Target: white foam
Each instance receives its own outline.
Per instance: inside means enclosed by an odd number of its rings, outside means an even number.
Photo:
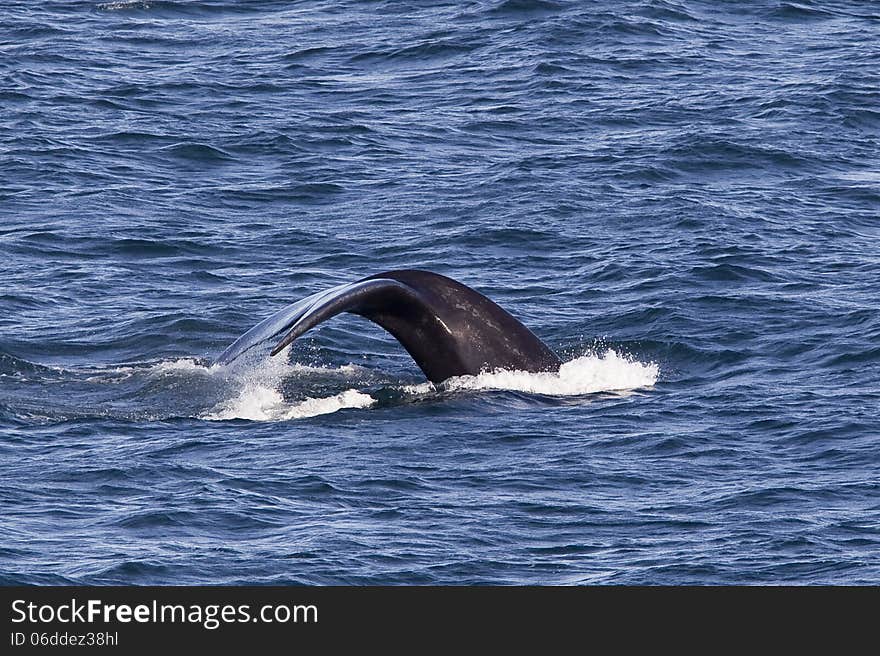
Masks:
[[[66,372],[86,372],[95,374],[85,379],[89,382],[97,382],[114,383],[122,381],[139,374],[143,374],[152,377],[178,374],[183,373],[197,373],[209,375],[215,374],[223,368],[218,365],[206,365],[193,358],[179,358],[172,360],[164,360],[149,364],[115,366],[96,366],[75,370],[57,369]]]
[[[161,361],[153,365],[149,370],[149,374],[161,374],[183,372],[194,372],[215,373],[223,368],[217,364],[206,365],[193,358],[180,358],[173,360]]]
[[[501,370],[470,376],[455,377],[443,382],[438,388],[445,390],[505,390],[559,396],[573,396],[607,392],[632,390],[654,386],[659,375],[659,366],[655,363],[644,363],[619,355],[615,350],[609,350],[601,355],[591,354],[563,363],[558,372],[536,373]],[[405,393],[424,394],[438,389],[431,382],[403,387]]]
[[[370,395],[351,389],[330,397],[318,398],[309,398],[293,404],[286,403],[281,394],[273,388],[261,386],[247,386],[239,396],[224,403],[213,412],[202,417],[208,420],[246,419],[256,421],[277,421],[303,418],[332,413],[347,408],[364,408],[374,404],[375,400]]]
[[[301,373],[338,374],[343,377],[358,373],[369,373],[368,369],[362,366],[352,363],[335,367],[312,366],[294,363],[286,365],[290,373]]]
[[[159,379],[167,376],[200,377],[211,377],[223,394],[221,402],[214,397],[214,406],[198,416],[207,420],[246,419],[256,421],[281,421],[322,415],[348,408],[367,408],[377,403],[373,397],[352,387],[369,378],[370,370],[355,364],[327,367],[292,364],[283,358],[257,358],[228,365],[207,364],[194,358],[180,358],[139,365],[92,369],[100,372],[103,382],[113,381],[137,374]],[[439,391],[482,390],[504,390],[555,396],[574,396],[608,392],[621,392],[652,387],[659,377],[659,366],[653,362],[644,363],[610,350],[600,354],[595,353],[582,356],[563,364],[557,373],[536,373],[498,370],[473,376],[454,377],[437,386],[428,382],[399,388],[408,396],[434,395]],[[317,375],[337,379],[340,388],[350,388],[331,396],[304,399],[294,402],[286,401],[281,392],[287,379],[300,377],[308,378]]]
[[[504,390],[556,396],[574,396],[608,392],[619,392],[651,387],[658,380],[659,368],[655,363],[643,363],[609,350],[602,354],[589,354],[564,363],[557,372],[538,373],[499,370],[472,376],[454,377],[437,386],[429,382],[402,387],[406,394],[416,396],[451,390]],[[330,397],[310,398],[293,403],[287,402],[277,388],[284,377],[314,373],[337,373],[347,379],[363,369],[352,364],[336,368],[313,367],[288,363],[282,359],[269,358],[255,368],[242,372],[238,384],[238,393],[201,417],[208,420],[246,419],[256,421],[279,421],[311,417],[335,412],[347,408],[365,408],[377,403],[372,396],[352,388]],[[175,365],[184,368],[190,366],[179,361]]]
[[[224,371],[228,381],[234,383],[237,391],[234,396],[220,403],[201,418],[210,420],[246,419],[256,421],[279,421],[309,417],[330,413],[347,408],[364,408],[373,404],[376,400],[367,394],[351,389],[329,397],[309,398],[293,403],[285,401],[279,389],[285,378],[317,374],[337,376],[347,381],[364,369],[358,365],[350,364],[337,367],[326,367],[291,364],[284,358],[263,358],[254,366],[239,368],[222,366],[218,368]]]
[[[342,409],[351,408],[365,408],[373,405],[377,401],[368,394],[350,389],[331,397],[321,398],[309,398],[292,406],[287,412],[284,418],[289,419],[309,417],[335,412]]]

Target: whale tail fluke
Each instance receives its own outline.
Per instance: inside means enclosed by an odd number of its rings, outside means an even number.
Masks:
[[[215,362],[222,364],[230,363],[248,350],[286,331],[270,354],[275,355],[311,328],[342,312],[357,314],[378,324],[394,336],[410,354],[430,381],[437,383],[453,376],[474,375],[486,370],[507,369],[533,372],[558,370],[562,362],[549,348],[518,320],[482,294],[448,277],[426,271],[401,270],[382,273],[312,295],[285,308],[248,331],[221,354]]]

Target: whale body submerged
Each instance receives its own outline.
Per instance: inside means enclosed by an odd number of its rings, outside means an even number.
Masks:
[[[381,326],[401,343],[431,382],[438,383],[454,376],[471,375],[499,369],[535,372],[557,371],[562,363],[558,356],[517,319],[485,296],[465,285],[445,276],[422,270],[395,270],[381,273],[311,295],[283,309],[255,326],[230,345],[216,360],[216,364],[228,364],[252,348],[286,331],[285,336],[272,348],[271,355],[275,355],[314,326],[342,312],[360,315]]]

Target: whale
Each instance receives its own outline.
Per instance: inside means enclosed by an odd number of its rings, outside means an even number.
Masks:
[[[217,365],[229,364],[253,348],[283,334],[269,354],[273,357],[313,327],[341,313],[358,315],[382,327],[400,343],[431,382],[440,383],[454,376],[473,375],[501,369],[538,373],[558,371],[562,363],[559,357],[520,321],[481,293],[451,278],[429,271],[410,269],[383,272],[313,294],[282,309],[251,328],[228,347],[214,360]]]

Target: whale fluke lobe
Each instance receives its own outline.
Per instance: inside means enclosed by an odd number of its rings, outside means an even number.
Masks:
[[[270,353],[275,355],[312,327],[342,312],[360,315],[381,326],[400,342],[431,381],[437,383],[454,376],[475,375],[487,370],[504,369],[534,372],[557,371],[562,362],[549,348],[518,320],[482,294],[450,278],[426,271],[399,270],[377,274],[349,284],[340,285],[308,297],[287,307],[257,325],[237,340],[216,359],[218,364],[227,364],[257,345],[287,331]]]

